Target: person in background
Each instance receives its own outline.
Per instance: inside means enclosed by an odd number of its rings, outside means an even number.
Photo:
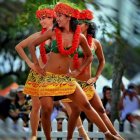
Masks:
[[[103,89],[103,97],[102,102],[105,109],[106,113],[110,119],[111,115],[111,88],[108,86],[104,86]]]
[[[65,118],[67,121],[68,117],[67,114],[63,111],[59,111],[57,117],[56,115],[57,125],[57,129],[58,131],[62,131],[62,123]]]
[[[28,125],[29,118],[29,114],[31,110],[31,101],[29,100],[27,100],[27,95],[23,94],[23,90],[24,86],[22,85],[20,85],[17,90],[15,101],[15,104],[16,110],[18,114],[18,118],[22,118],[24,122],[24,126],[27,127]]]
[[[18,116],[19,112],[15,104],[16,96],[16,91],[12,91],[12,89],[9,94],[8,93],[7,97],[11,97],[10,109],[9,110],[9,115],[16,124],[17,119],[18,121],[19,116],[19,114]]]
[[[135,121],[139,121],[140,123],[140,107],[139,109],[132,112],[133,121],[135,124]]]
[[[0,119],[4,121],[5,121],[5,120],[9,115],[10,106],[11,102],[11,98],[7,97],[0,96]]]
[[[121,121],[125,121],[127,119],[128,121],[132,122],[131,119],[132,121],[131,117],[131,113],[136,110],[139,109],[140,105],[140,100],[137,93],[135,89],[129,86],[128,89],[126,89],[123,93],[122,97],[121,98],[118,105],[120,112],[120,117]]]

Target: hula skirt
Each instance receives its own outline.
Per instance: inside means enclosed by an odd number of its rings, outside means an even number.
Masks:
[[[23,91],[25,94],[29,94],[29,95],[42,97],[43,96],[63,96],[73,94],[76,89],[76,82],[75,78],[68,77],[65,75],[55,74],[50,72],[46,72],[45,76],[42,76],[32,71],[31,71],[28,77]]]
[[[94,94],[94,90],[92,86],[92,85],[87,84],[87,83],[88,82],[84,81],[77,80],[77,82],[83,90],[84,91],[86,95],[88,100],[91,100],[93,98]],[[62,102],[73,102],[68,98],[64,99],[63,98]]]
[[[43,78],[42,76],[35,72],[31,70],[30,71],[26,81],[23,91],[24,94],[27,94],[33,96],[39,96],[39,87],[41,82]]]

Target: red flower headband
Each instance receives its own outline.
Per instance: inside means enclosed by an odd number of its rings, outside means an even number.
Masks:
[[[80,19],[83,20],[92,20],[94,17],[92,11],[91,11],[87,9],[86,10],[82,10],[80,13]]]
[[[61,3],[56,4],[56,5],[54,9],[55,12],[61,13],[71,17],[77,18],[78,19],[80,14],[79,10],[78,10],[74,8],[73,8],[67,4],[63,3],[59,2]]]
[[[53,9],[45,8],[46,9],[41,9],[36,11],[36,17],[39,18],[45,15],[48,15],[50,17],[55,17],[55,11]]]

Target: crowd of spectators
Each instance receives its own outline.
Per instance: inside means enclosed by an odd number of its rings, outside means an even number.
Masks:
[[[3,97],[4,96],[0,96],[0,119],[4,120],[5,118],[10,117],[16,124],[16,121],[20,118],[22,119],[24,123],[24,127],[29,127],[30,112],[32,107],[31,97],[24,94],[23,95],[23,90],[24,86],[20,85],[15,92],[11,90],[10,92],[7,96]],[[135,85],[131,84],[130,84],[127,89],[123,89],[121,92],[120,100],[118,102],[118,109],[120,120],[122,123],[126,120],[128,120],[132,125],[132,127],[136,126],[134,124],[135,120],[139,120],[140,122],[140,98]],[[61,102],[57,101],[55,102],[54,103],[54,108],[52,113],[51,120],[56,119],[58,123],[58,130],[61,131],[62,129],[62,122],[64,119],[68,119],[68,117],[65,108]],[[104,86],[102,92],[103,95],[102,102],[108,116],[110,119],[111,113],[111,104],[112,100],[111,96],[113,96],[111,87],[107,86]],[[81,114],[81,118],[84,120],[86,117],[82,112]],[[41,122],[40,125],[41,127]]]

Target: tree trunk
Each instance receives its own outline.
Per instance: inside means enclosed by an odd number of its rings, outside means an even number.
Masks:
[[[116,118],[117,120],[119,116],[118,113],[118,104],[120,97],[120,87],[122,82],[122,78],[124,71],[124,64],[122,60],[123,50],[124,50],[120,44],[117,45],[119,46],[116,46],[114,58],[113,76],[112,77],[112,90],[111,94],[112,94],[111,111],[111,120],[113,123]]]

